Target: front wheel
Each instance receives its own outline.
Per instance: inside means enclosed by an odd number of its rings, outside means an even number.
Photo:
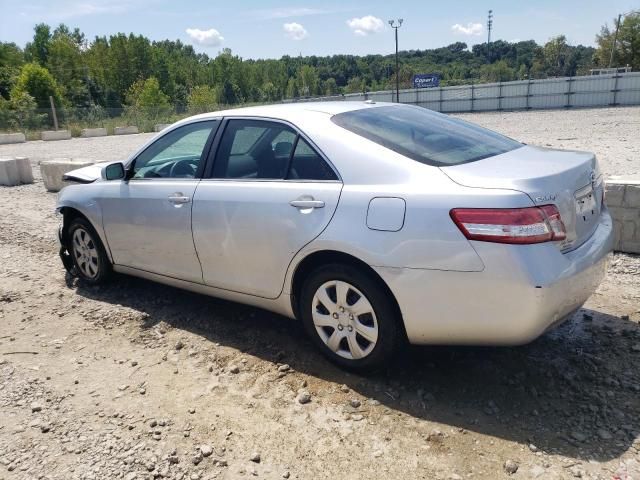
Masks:
[[[75,268],[75,272],[81,279],[90,284],[99,284],[106,280],[111,272],[111,266],[101,241],[97,234],[89,222],[81,218],[76,218],[71,223],[68,230],[68,239],[69,251]]]
[[[335,363],[345,368],[357,370],[372,369],[381,365],[393,355],[400,337],[398,316],[389,295],[376,281],[353,266],[333,264],[321,267],[312,272],[303,285],[300,300],[300,309],[303,323],[307,332],[324,355]]]

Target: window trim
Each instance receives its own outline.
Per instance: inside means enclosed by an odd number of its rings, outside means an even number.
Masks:
[[[199,119],[195,121],[185,123],[170,129],[158,136],[141,151],[137,153],[135,157],[126,165],[126,171],[125,182],[156,181],[190,181],[194,180],[198,181],[202,179],[206,166],[206,162],[210,154],[213,143],[222,123],[223,118],[217,117],[205,119]],[[182,128],[201,123],[206,123],[213,122],[212,128],[203,148],[196,172],[192,178],[164,177],[135,178],[132,176],[135,164],[139,157],[158,142],[162,138]]]
[[[238,116],[227,116],[223,117],[211,146],[202,177],[203,181],[247,182],[278,182],[301,183],[344,183],[340,174],[336,167],[311,139],[294,124],[286,120],[263,116],[256,116],[240,115]],[[219,178],[213,177],[213,172],[217,157],[222,137],[226,130],[228,123],[232,120],[243,120],[258,121],[282,124],[292,129],[296,134],[296,138],[288,162],[284,178],[272,179],[244,178]],[[319,157],[325,162],[338,178],[335,180],[292,179],[287,179],[294,152],[300,137],[304,139]]]

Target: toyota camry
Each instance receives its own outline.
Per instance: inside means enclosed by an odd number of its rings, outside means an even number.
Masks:
[[[602,280],[613,241],[612,220],[605,205],[603,179],[593,153],[555,150],[526,145],[464,121],[415,106],[368,102],[321,102],[252,107],[198,115],[181,121],[164,130],[125,161],[90,166],[68,173],[65,178],[76,182],[60,191],[57,209],[63,216],[60,229],[61,257],[67,269],[89,285],[103,282],[115,271],[270,310],[300,320],[314,343],[329,359],[346,368],[369,369],[382,364],[403,344],[512,345],[528,343],[573,314],[588,298]]]

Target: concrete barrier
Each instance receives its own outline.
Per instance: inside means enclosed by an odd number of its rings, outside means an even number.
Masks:
[[[73,160],[66,158],[61,159],[42,161],[40,165],[41,172],[45,187],[49,192],[57,192],[72,182],[65,182],[62,178],[65,173],[87,166],[92,165],[94,162],[83,160]]]
[[[139,134],[138,127],[136,126],[126,126],[124,127],[114,127],[114,135],[115,135]]]
[[[17,157],[15,158],[19,174],[20,183],[25,184],[30,184],[34,182],[33,172],[31,163],[28,157]]]
[[[0,185],[7,186],[14,186],[20,184],[20,176],[18,166],[15,158],[0,158]]]
[[[170,126],[172,125],[170,124],[156,124],[154,127],[154,131],[157,132],[159,132],[165,129]]]
[[[640,254],[640,178],[620,177],[611,177],[606,182],[606,203],[613,217],[616,240],[615,250],[623,252]]]
[[[71,132],[67,130],[60,130],[56,131],[45,131],[41,132],[41,139],[44,141],[51,141],[64,140],[71,139]]]
[[[86,129],[82,129],[81,132],[81,137],[86,138],[94,137],[107,136],[107,129],[105,128],[88,128]]]
[[[24,143],[26,140],[24,133],[9,133],[7,134],[0,134],[0,144],[5,144]]]

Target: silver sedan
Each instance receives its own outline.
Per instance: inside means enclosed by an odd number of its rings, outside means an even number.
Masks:
[[[570,316],[594,292],[605,273],[607,256],[613,245],[612,220],[605,205],[603,179],[593,153],[555,150],[528,146],[469,123],[418,107],[379,103],[324,102],[255,107],[204,114],[178,122],[156,136],[126,161],[87,167],[67,174],[67,179],[77,182],[60,192],[57,210],[64,215],[60,233],[62,263],[89,285],[101,282],[115,271],[267,309],[300,320],[325,356],[344,367],[364,370],[381,364],[405,341],[415,344],[515,345],[529,342]]]

